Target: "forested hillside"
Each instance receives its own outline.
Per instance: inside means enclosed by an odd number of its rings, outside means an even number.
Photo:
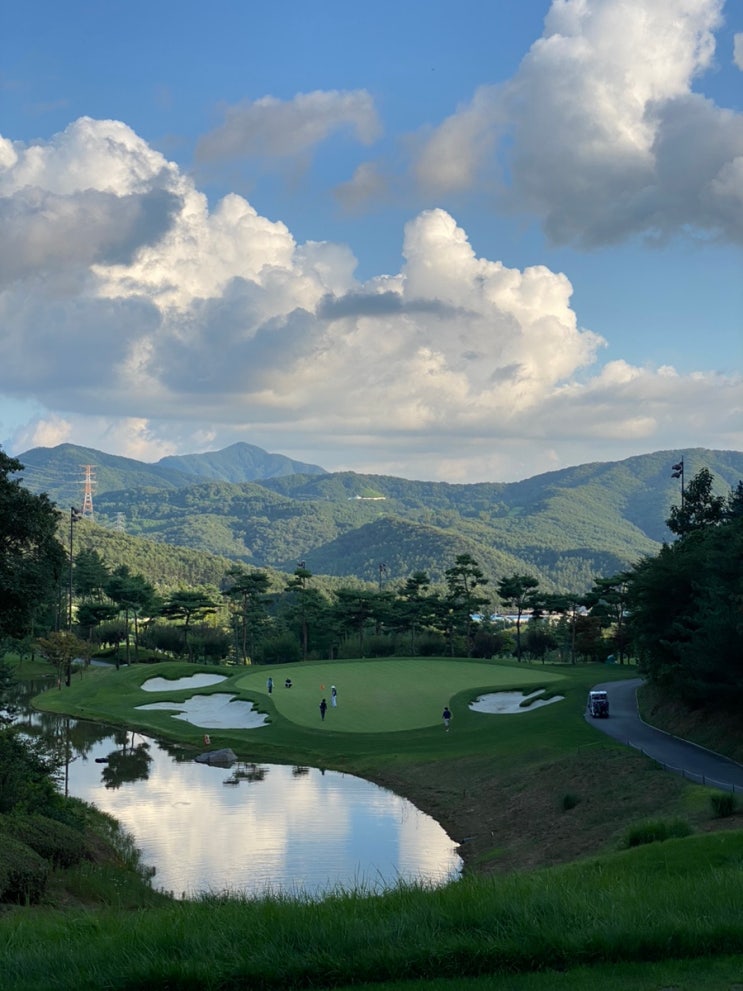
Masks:
[[[671,506],[680,500],[680,486],[670,467],[684,457],[687,480],[703,466],[711,471],[722,495],[743,478],[743,454],[699,449],[683,452],[658,452],[617,462],[588,464],[544,474],[515,483],[450,484],[344,472],[286,473],[299,462],[275,462],[276,456],[242,444],[219,453],[165,459],[154,466],[68,445],[52,449],[37,449],[19,457],[27,466],[22,482],[33,491],[46,491],[62,505],[82,503],[80,466],[91,465],[96,482],[93,493],[95,522],[103,529],[122,529],[131,535],[290,574],[300,560],[314,573],[377,582],[382,565],[386,580],[401,581],[420,569],[439,582],[458,554],[472,554],[491,578],[517,571],[536,575],[547,589],[577,592],[588,589],[597,576],[612,574],[657,551],[672,536],[665,525]],[[64,501],[52,480],[65,464]],[[75,464],[77,473],[77,490],[69,495],[69,478]],[[261,463],[266,477],[246,479],[260,471]]]

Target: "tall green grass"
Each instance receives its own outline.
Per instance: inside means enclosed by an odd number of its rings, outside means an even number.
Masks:
[[[5,991],[35,988],[51,991],[149,988],[153,989],[326,988],[355,984],[521,974],[588,966],[647,962],[743,952],[743,833],[723,833],[656,844],[564,867],[494,879],[467,878],[436,891],[407,886],[378,896],[337,893],[318,903],[283,898],[247,899],[214,897],[137,912],[31,912],[20,908],[0,919],[0,967]]]

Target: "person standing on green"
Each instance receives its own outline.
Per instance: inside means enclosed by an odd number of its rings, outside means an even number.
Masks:
[[[324,721],[327,709],[327,703],[325,698],[323,698],[319,706],[320,710],[321,718]]]
[[[442,715],[446,732],[450,731],[449,730],[450,721],[452,717],[451,712],[447,704],[444,708]]]

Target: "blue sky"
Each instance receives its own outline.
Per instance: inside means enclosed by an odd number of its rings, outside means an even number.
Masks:
[[[512,480],[572,464],[696,446],[741,450],[743,326],[743,10],[720,0],[544,0],[404,3],[271,2],[53,4],[31,1],[0,14],[0,309],[0,444],[11,454],[68,441],[150,461],[166,454],[218,449],[239,439],[327,467],[453,481]]]

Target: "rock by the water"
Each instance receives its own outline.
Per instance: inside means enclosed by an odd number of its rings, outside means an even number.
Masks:
[[[222,749],[203,753],[195,757],[196,762],[229,767],[237,761],[237,756],[231,748]]]

